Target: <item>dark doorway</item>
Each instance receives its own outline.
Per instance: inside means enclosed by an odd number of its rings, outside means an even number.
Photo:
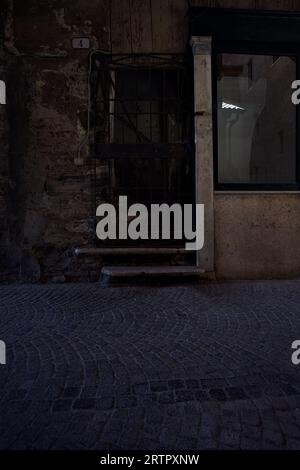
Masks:
[[[192,203],[194,190],[193,175],[193,139],[192,134],[193,84],[186,56],[160,56],[131,55],[129,56],[98,56],[94,63],[92,90],[95,137],[95,153],[96,165],[106,169],[106,185],[95,175],[95,204],[99,204],[104,200],[117,206],[119,195],[127,195],[129,204],[140,203],[147,205],[166,203],[170,205],[174,203]]]

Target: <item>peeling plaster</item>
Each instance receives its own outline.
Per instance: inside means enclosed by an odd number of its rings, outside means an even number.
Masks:
[[[4,28],[4,46],[6,50],[10,53],[15,55],[19,55],[20,53],[18,50],[15,46],[14,28],[13,7],[13,0],[7,0],[7,13]]]
[[[53,10],[53,12],[55,15],[57,23],[59,26],[68,31],[72,31],[72,27],[71,26],[66,24],[65,21],[65,10],[66,9],[62,8],[59,10]]]

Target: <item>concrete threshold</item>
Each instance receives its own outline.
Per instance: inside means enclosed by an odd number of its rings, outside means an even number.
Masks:
[[[148,276],[152,277],[167,276],[183,276],[181,277],[199,276],[205,273],[204,270],[194,266],[104,266],[101,272],[102,276],[106,276],[112,278],[128,278]]]
[[[129,248],[131,247],[123,248],[119,248],[77,248],[74,252],[76,256],[108,256],[133,255],[167,255],[186,254],[190,253],[184,248],[165,248],[161,247],[155,248]]]

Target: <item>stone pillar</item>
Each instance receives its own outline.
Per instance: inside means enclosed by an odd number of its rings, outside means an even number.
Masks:
[[[197,253],[197,266],[206,271],[211,273],[215,271],[214,262],[214,189],[213,166],[213,137],[212,114],[212,81],[211,58],[211,37],[199,37],[191,37],[191,43],[194,59],[194,101],[195,123],[195,171],[196,203],[205,205],[205,235],[204,248]]]

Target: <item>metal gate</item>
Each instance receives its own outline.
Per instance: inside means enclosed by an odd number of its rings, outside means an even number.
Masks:
[[[94,129],[94,155],[95,159],[94,184],[95,207],[103,201],[117,205],[119,195],[128,195],[128,204],[141,203],[148,206],[152,203],[193,203],[193,164],[193,84],[187,58],[181,55],[122,55],[114,56],[98,53],[94,58],[91,84],[92,102],[92,122]]]

